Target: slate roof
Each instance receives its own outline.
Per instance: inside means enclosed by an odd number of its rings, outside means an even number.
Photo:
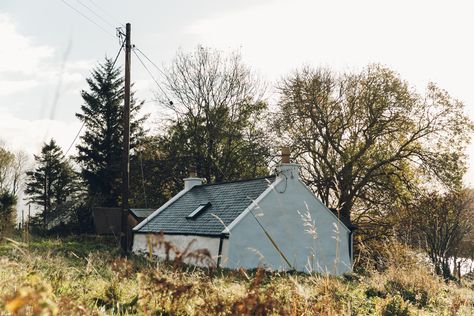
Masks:
[[[163,232],[169,234],[202,235],[207,236],[220,236],[225,227],[229,225],[256,199],[269,187],[270,183],[275,182],[275,176],[215,184],[201,185],[195,186],[179,198],[142,226],[137,232],[141,233],[152,232]],[[210,203],[210,206],[206,208],[194,218],[185,218],[189,215],[200,205]]]
[[[147,217],[153,213],[156,209],[137,208],[132,208],[128,211],[137,219],[143,219]]]

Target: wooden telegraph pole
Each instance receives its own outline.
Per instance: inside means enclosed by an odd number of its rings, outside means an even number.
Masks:
[[[124,99],[123,122],[123,144],[122,167],[122,209],[121,232],[121,247],[124,254],[128,252],[129,237],[128,226],[128,212],[129,204],[128,206],[129,194],[129,180],[130,162],[129,158],[130,142],[130,81],[131,59],[131,24],[127,22],[126,26],[125,49],[125,76]]]

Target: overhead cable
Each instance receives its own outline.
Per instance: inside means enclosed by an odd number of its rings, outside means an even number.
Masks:
[[[113,28],[115,28],[115,25],[114,25],[108,21],[99,14],[92,9],[87,5],[80,0],[75,0],[84,7],[95,16],[101,20],[101,21],[110,26]]]
[[[92,23],[97,27],[99,28],[108,35],[113,37],[113,35],[103,27],[95,21],[85,14],[73,6],[69,3],[64,0],[60,0],[66,5],[87,20]]]
[[[147,66],[145,64],[138,54],[137,55],[136,51],[134,46],[133,52],[139,61],[148,73],[159,89],[169,101],[170,103],[171,106],[172,104],[172,102],[165,91],[161,86]]]

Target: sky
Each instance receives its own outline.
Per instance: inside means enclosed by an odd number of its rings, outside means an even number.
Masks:
[[[93,68],[107,56],[113,59],[120,48],[114,29],[128,22],[132,24],[132,42],[160,67],[168,65],[178,50],[191,51],[200,45],[227,51],[240,51],[246,63],[272,86],[292,71],[304,65],[329,67],[337,71],[357,71],[370,63],[381,63],[395,70],[416,89],[422,92],[431,80],[465,103],[467,112],[474,120],[474,93],[472,77],[474,73],[474,1],[401,0],[397,1],[375,0],[342,1],[294,0],[290,1],[268,0],[195,0],[155,1],[95,0],[0,0],[0,117],[0,137],[11,150],[23,150],[30,154],[38,153],[43,143],[53,136],[64,151],[69,147],[81,125],[75,115],[80,109],[82,102],[80,91],[87,88],[85,80]],[[147,101],[143,111],[151,114],[150,128],[159,128],[160,109],[153,101],[157,87],[147,73],[132,55],[132,78],[138,98]],[[474,186],[474,145],[468,148],[469,169],[465,179],[466,184]],[[149,66],[155,77],[160,78],[158,70]],[[123,66],[123,54],[117,62]]]

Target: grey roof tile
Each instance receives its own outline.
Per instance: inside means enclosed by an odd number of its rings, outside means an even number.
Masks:
[[[141,233],[150,232],[162,232],[172,234],[205,235],[215,236],[220,235],[224,228],[234,221],[248,206],[264,192],[275,179],[274,175],[269,177],[216,184],[203,185],[195,186],[153,218],[137,231]],[[196,209],[201,204],[209,203],[212,204],[199,214],[199,215],[192,219],[186,217]]]

